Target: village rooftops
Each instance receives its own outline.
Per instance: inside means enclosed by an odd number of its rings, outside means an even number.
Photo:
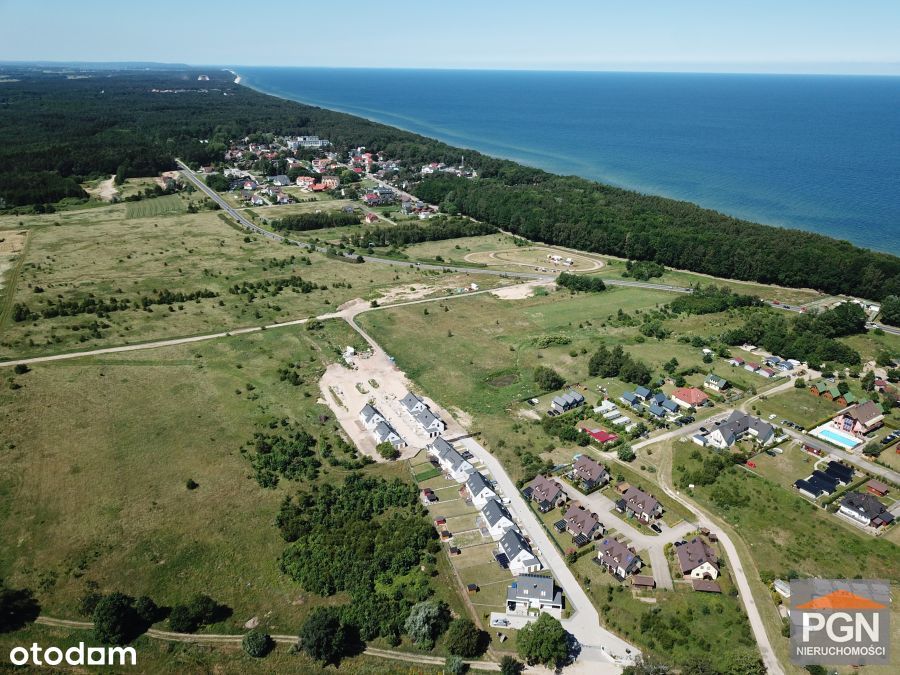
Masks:
[[[762,443],[768,442],[774,436],[774,428],[769,424],[751,415],[735,410],[727,419],[711,433],[720,434],[726,446],[730,446],[745,435],[750,434]]]
[[[530,558],[534,558],[533,552],[528,544],[519,532],[514,529],[509,529],[501,538],[498,542],[499,546],[507,557],[510,562],[519,557],[524,551]]]
[[[476,471],[470,475],[466,482],[466,486],[469,490],[472,496],[475,497],[486,490],[493,492],[493,488],[491,486],[480,472]]]
[[[440,462],[448,465],[451,471],[457,471],[467,463],[460,453],[453,448],[445,439],[438,437],[431,442],[431,447],[436,454]]]
[[[628,548],[624,543],[612,538],[604,538],[598,546],[598,557],[600,561],[614,570],[620,567],[627,571],[633,563],[640,560],[639,556]]]

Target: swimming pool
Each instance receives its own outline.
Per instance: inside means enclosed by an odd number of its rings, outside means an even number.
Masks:
[[[851,449],[859,445],[862,441],[839,432],[839,431],[829,428],[823,426],[813,431],[812,434],[822,439],[845,448]]]

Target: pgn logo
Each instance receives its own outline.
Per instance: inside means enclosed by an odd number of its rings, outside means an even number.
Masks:
[[[791,659],[797,665],[888,665],[890,661],[889,653],[890,635],[890,585],[883,581],[809,579],[791,581]]]

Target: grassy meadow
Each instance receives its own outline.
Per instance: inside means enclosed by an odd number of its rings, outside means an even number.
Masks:
[[[353,297],[377,298],[380,290],[417,283],[432,283],[435,275],[413,269],[380,265],[359,265],[330,259],[320,254],[308,254],[309,264],[301,260],[307,252],[246,233],[224,222],[219,213],[210,211],[127,218],[128,208],[148,208],[159,200],[182,199],[172,196],[84,210],[29,217],[0,217],[0,232],[30,232],[24,258],[9,265],[18,272],[14,289],[8,287],[0,325],[0,358],[21,357],[212,332],[328,313]],[[38,313],[55,301],[80,301],[91,296],[104,300],[114,297],[135,302],[164,290],[185,294],[208,289],[218,296],[152,307],[150,312],[136,307],[99,316],[87,313],[14,322],[10,308],[21,303]],[[306,294],[289,287],[275,293],[258,290],[255,297],[228,292],[235,283],[285,280],[293,275],[315,283],[319,288]]]
[[[261,426],[282,418],[297,422],[315,436],[334,426],[327,408],[317,403],[319,374],[345,344],[354,344],[355,335],[345,323],[333,321],[317,332],[299,326],[191,345],[39,365],[13,378],[22,388],[0,390],[3,442],[0,452],[0,541],[0,574],[11,586],[33,588],[46,614],[75,619],[78,600],[94,582],[104,591],[120,590],[136,596],[148,593],[161,604],[174,604],[202,591],[235,610],[230,620],[209,629],[214,632],[235,632],[254,615],[272,632],[292,633],[312,606],[345,601],[341,595],[328,599],[305,593],[279,571],[279,557],[284,545],[273,521],[282,498],[298,486],[282,479],[277,489],[261,489],[240,449]],[[398,463],[367,468],[378,475],[410,479],[406,464]],[[297,387],[280,380],[278,370],[289,362],[296,363],[303,382]],[[319,481],[342,481],[346,472],[323,461]],[[452,588],[438,576],[439,594],[452,595]],[[194,491],[186,488],[188,478],[200,484]]]

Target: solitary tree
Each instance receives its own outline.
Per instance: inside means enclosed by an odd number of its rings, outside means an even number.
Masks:
[[[380,442],[376,447],[376,449],[383,458],[390,460],[395,460],[401,455],[400,451],[389,441]]]
[[[450,620],[450,614],[448,606],[440,601],[429,600],[420,602],[413,606],[404,625],[404,629],[416,645],[424,649],[430,649],[439,635],[446,630]]]
[[[298,646],[310,657],[320,662],[337,664],[345,653],[347,644],[347,634],[336,609],[331,607],[321,607],[313,610],[302,626],[299,635]]]
[[[97,640],[103,643],[120,645],[129,642],[138,634],[141,621],[134,607],[134,598],[119,592],[115,592],[101,598],[93,611],[92,618],[94,626],[93,631]]]
[[[478,656],[484,652],[485,647],[481,632],[469,618],[461,618],[453,621],[449,627],[445,638],[448,651],[452,654],[467,658],[472,658]]]
[[[529,624],[519,631],[518,638],[518,653],[529,665],[542,664],[552,667],[558,667],[565,663],[568,657],[568,635],[558,620],[546,613],[541,613],[537,620]]]
[[[444,672],[447,675],[462,675],[466,670],[466,665],[461,657],[456,655],[449,655],[445,661]]]
[[[524,664],[523,664],[511,656],[507,655],[502,658],[500,662],[501,674],[504,675],[521,675],[524,669]]]
[[[544,366],[538,366],[534,371],[534,380],[538,387],[545,391],[552,391],[560,388],[565,384],[565,380],[558,372],[551,368]]]

